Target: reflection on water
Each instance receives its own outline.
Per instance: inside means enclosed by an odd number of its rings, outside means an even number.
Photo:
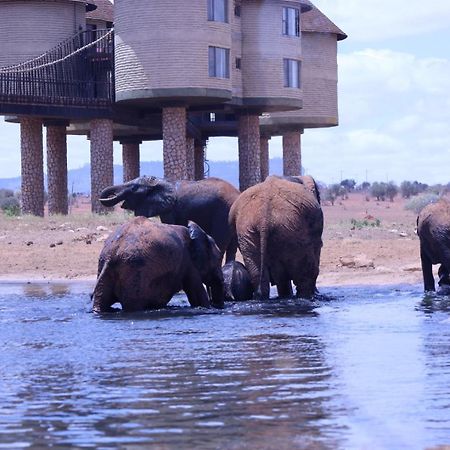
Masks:
[[[311,312],[311,304],[287,300],[276,302],[231,304],[223,311],[191,309],[184,297],[178,296],[169,309],[138,314],[90,314],[89,286],[65,285],[0,285],[0,385],[2,397],[0,404],[0,448],[37,448],[70,446],[80,448],[177,448],[334,449],[338,448],[419,449],[450,443],[450,319],[448,298],[424,297],[419,287],[379,288],[339,288],[327,291]]]

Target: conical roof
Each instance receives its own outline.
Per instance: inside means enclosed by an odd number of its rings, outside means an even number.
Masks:
[[[90,3],[96,4],[97,8],[86,15],[87,18],[93,20],[100,20],[108,22],[113,22],[114,18],[114,7],[113,3],[109,0],[90,0]]]
[[[337,40],[343,40],[348,36],[338,27],[324,14],[315,6],[308,0],[304,0],[305,2],[312,6],[311,10],[302,14],[301,19],[301,27],[302,31],[307,32],[332,33],[337,35]]]

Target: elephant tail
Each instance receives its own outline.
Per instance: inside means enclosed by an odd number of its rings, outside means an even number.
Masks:
[[[260,299],[269,299],[270,295],[270,287],[269,272],[267,264],[267,247],[269,230],[268,225],[268,219],[269,209],[268,202],[266,202],[266,210],[263,214],[263,220],[261,224],[259,232],[260,236],[260,266],[259,270],[260,276],[257,295]]]

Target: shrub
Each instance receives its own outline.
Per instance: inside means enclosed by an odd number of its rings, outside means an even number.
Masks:
[[[14,197],[3,197],[5,198],[0,198],[0,207],[6,216],[16,216],[20,215],[20,204],[18,199]]]
[[[429,204],[437,202],[440,198],[440,196],[436,194],[432,193],[425,193],[427,194],[422,194],[414,197],[409,200],[405,205],[405,209],[415,212],[418,215],[422,209]]]
[[[352,229],[361,229],[365,227],[380,227],[381,223],[380,219],[370,216],[366,216],[363,220],[359,220],[352,218],[351,221]]]

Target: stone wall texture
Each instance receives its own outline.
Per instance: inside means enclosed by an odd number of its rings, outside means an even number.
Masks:
[[[194,138],[188,137],[187,136],[186,143],[186,150],[187,172],[187,179],[190,180],[194,180],[195,178],[195,142]]]
[[[169,180],[178,180],[187,179],[187,159],[186,150],[187,146],[186,133],[186,109],[183,107],[168,107],[163,109],[162,113],[163,139],[163,153],[164,177]]]
[[[68,212],[68,192],[67,169],[67,149],[66,126],[59,126],[49,125],[47,128],[46,138],[47,142],[47,172],[48,194],[48,210],[49,214],[61,214],[66,215]]]
[[[43,149],[42,120],[29,117],[24,117],[20,119],[21,129],[21,175],[22,179],[21,186],[21,199],[22,203],[21,208],[23,214],[31,214],[37,216],[44,216],[44,182],[43,159]]]
[[[245,115],[240,115],[238,121],[238,135],[239,157],[239,175],[240,191],[242,192],[249,187],[253,186],[261,181],[260,148],[260,138],[259,119],[258,115],[250,114]]]
[[[106,119],[96,119],[91,121],[90,140],[91,162],[91,208],[93,213],[105,214],[113,209],[105,207],[99,202],[99,196],[102,190],[107,187],[113,185],[114,181],[113,176],[113,121]]]
[[[140,176],[140,143],[123,143],[122,146],[123,175],[123,181],[126,182],[134,179]]]
[[[261,136],[260,141],[260,154],[261,176],[261,181],[263,181],[268,177],[269,173],[269,140],[270,138],[266,136]]]
[[[283,174],[286,176],[294,175],[293,176],[301,175],[301,136],[300,132],[290,132],[284,134],[282,138],[283,152]]]
[[[194,178],[195,180],[199,180],[204,179],[204,175],[205,169],[204,165],[205,153],[205,142],[198,140],[196,140],[194,150],[194,166],[195,171]]]

